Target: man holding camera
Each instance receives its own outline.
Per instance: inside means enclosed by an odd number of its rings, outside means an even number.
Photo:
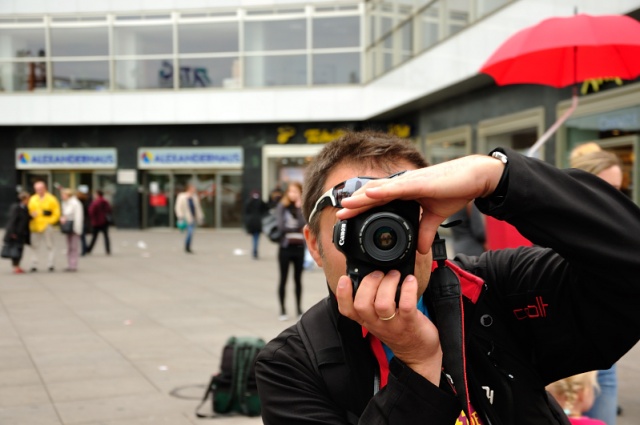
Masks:
[[[31,272],[37,271],[38,263],[38,252],[42,244],[44,243],[48,252],[48,269],[50,272],[54,271],[54,259],[55,253],[52,226],[58,223],[60,216],[60,205],[56,197],[47,191],[46,183],[42,181],[38,181],[34,183],[34,193],[31,197],[28,204],[28,211],[32,218],[30,222],[32,257],[32,263]]]
[[[563,170],[505,149],[486,155],[474,155],[429,167],[411,143],[378,132],[349,133],[327,145],[306,170],[303,210],[308,222],[305,232],[308,248],[327,278],[330,295],[304,314],[300,321],[270,342],[257,359],[256,371],[264,424],[484,424],[569,424],[567,417],[543,389],[549,382],[584,371],[609,367],[636,343],[640,336],[640,315],[633,312],[640,293],[637,274],[640,269],[640,210],[624,195],[580,170]],[[509,222],[538,246],[483,253],[480,257],[459,256],[447,262],[436,232],[444,221],[474,198],[481,212]],[[385,211],[388,202],[417,202],[423,210],[416,230],[411,215],[395,208]],[[400,226],[376,220],[379,213]],[[405,252],[416,248],[415,257]]]

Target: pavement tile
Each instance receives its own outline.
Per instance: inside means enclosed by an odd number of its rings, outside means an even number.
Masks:
[[[5,407],[0,409],[0,424],[5,425],[63,425],[63,423],[57,415],[57,413],[51,404],[39,404],[35,405],[10,407]]]
[[[132,374],[132,376],[121,376],[113,378],[92,378],[84,380],[79,380],[56,382],[47,384],[47,388],[54,402],[65,402],[115,397],[128,395],[151,394],[155,394],[159,391],[150,382],[137,374]]]
[[[142,417],[170,415],[174,415],[177,409],[175,400],[168,396],[160,393],[152,394],[143,393],[135,396],[125,395],[114,397],[105,397],[97,399],[69,401],[55,403],[55,407],[65,424],[81,424],[109,420],[131,420]]]
[[[46,389],[39,383],[35,384],[12,386],[0,386],[0,410],[8,407],[27,406],[45,404],[50,402]]]
[[[29,385],[36,385],[34,384],[42,385],[41,377],[35,367],[31,366],[26,368],[20,368],[0,369],[0,387],[15,387]]]

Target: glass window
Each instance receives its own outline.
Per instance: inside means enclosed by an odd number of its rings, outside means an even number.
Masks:
[[[307,85],[307,59],[306,55],[290,55],[286,56],[267,56],[245,57],[245,87],[251,87],[279,86],[298,85]]]
[[[0,29],[0,57],[4,58],[19,57],[27,57],[44,56],[45,48],[45,33],[43,28],[31,28],[27,29]]]
[[[360,18],[357,16],[350,17],[318,18],[313,20],[313,48],[329,48],[352,47],[360,47]]]
[[[52,64],[52,82],[54,90],[89,90],[100,91],[109,90],[110,86],[109,81],[109,61],[54,61]]]
[[[420,16],[421,28],[420,44],[419,50],[421,51],[437,43],[439,39],[440,27],[440,2],[436,1],[425,9]]]
[[[470,22],[470,0],[448,0],[448,35],[452,35],[458,32],[467,26]]]
[[[125,90],[136,89],[162,89],[173,88],[174,69],[171,59],[165,59],[141,60],[116,60],[116,88]]]
[[[413,21],[407,20],[397,32],[396,30],[396,36],[401,38],[400,42],[401,48],[400,57],[400,61],[403,62],[411,58],[413,53]]]
[[[295,49],[306,49],[306,20],[302,19],[296,19],[294,20],[245,22],[245,50],[250,51],[288,50]]]
[[[155,25],[151,26],[118,26],[114,27],[115,51],[115,55],[140,55],[163,54],[172,53],[173,49],[172,38],[172,29],[170,25]]]
[[[180,88],[215,87],[238,87],[240,74],[239,71],[239,61],[237,57],[231,57],[227,58],[198,58],[180,59]]]
[[[341,53],[337,54],[317,54],[313,56],[313,85],[334,84],[356,84],[360,83],[360,55],[357,53]]]
[[[51,28],[50,32],[51,38],[51,56],[109,56],[108,35],[108,31],[107,27],[91,27],[89,28]]]
[[[488,14],[509,2],[511,0],[476,0],[476,7],[478,18]]]
[[[220,23],[196,24],[180,24],[178,27],[179,53],[204,53],[227,52],[235,52],[239,51],[239,31],[237,22],[218,22]]]
[[[0,62],[0,92],[11,92],[32,91],[46,88],[46,67],[44,62],[22,62],[18,63],[6,62]]]

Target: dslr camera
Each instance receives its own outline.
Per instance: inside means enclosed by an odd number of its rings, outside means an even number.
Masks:
[[[354,297],[363,277],[376,270],[386,273],[394,269],[400,271],[401,278],[396,295],[396,304],[399,300],[400,286],[406,277],[414,272],[415,260],[417,247],[420,206],[417,202],[396,200],[384,205],[367,211],[355,217],[337,222],[333,230],[333,242],[337,249],[345,255],[347,262],[347,274],[352,280]]]

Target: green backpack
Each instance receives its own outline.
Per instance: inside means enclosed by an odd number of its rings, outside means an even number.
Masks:
[[[220,414],[238,413],[249,416],[258,416],[262,412],[255,377],[255,359],[259,352],[265,345],[265,341],[261,338],[251,337],[230,337],[223,348],[220,371],[212,377],[201,403],[196,409],[196,416],[200,418],[208,418],[216,415],[204,415],[198,412],[201,407],[212,394],[212,407],[214,412]]]

